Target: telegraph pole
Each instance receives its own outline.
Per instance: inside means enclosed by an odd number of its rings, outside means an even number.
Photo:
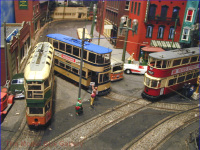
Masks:
[[[83,28],[82,41],[81,55],[81,59],[80,68],[80,76],[79,83],[79,87],[78,100],[80,98],[81,94],[81,85],[82,75],[82,71],[83,57],[83,51],[84,47],[85,33],[85,28]]]
[[[178,20],[176,17],[174,30],[172,41],[172,45],[171,46],[173,50],[173,45],[175,33],[176,28],[177,24],[177,20]]]
[[[103,1],[102,7],[102,11],[101,15],[102,13],[101,20],[101,24],[99,30],[99,35],[98,42],[98,46],[100,43],[100,39],[102,28],[103,17],[104,7],[104,0]]]
[[[7,63],[7,58],[8,60],[7,55],[7,48],[6,35],[6,22],[4,22],[4,43],[5,57],[5,65],[6,79],[7,82],[8,76]]]

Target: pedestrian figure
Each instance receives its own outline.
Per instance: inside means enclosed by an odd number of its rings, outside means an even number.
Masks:
[[[76,115],[79,115],[83,113],[83,108],[81,100],[81,98],[78,98],[78,102],[77,102],[75,107],[76,111]]]
[[[185,88],[186,92],[185,91],[185,96],[188,97],[188,93],[190,89],[191,85],[192,84],[188,83]]]
[[[97,91],[97,87],[94,87],[94,85],[92,85],[92,90],[91,99],[90,106],[93,107],[94,100],[96,96]]]
[[[193,95],[194,91],[194,86],[192,85],[189,90],[187,96],[189,98]]]

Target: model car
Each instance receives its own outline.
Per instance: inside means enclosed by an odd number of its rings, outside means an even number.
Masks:
[[[25,97],[24,92],[24,73],[18,73],[20,74],[15,74],[12,79],[11,82],[11,84],[9,88],[9,92],[11,92],[14,96],[14,97],[18,99],[23,98]]]
[[[143,66],[136,64],[124,64],[124,72],[127,74],[135,73],[136,74],[145,74],[145,73],[147,70],[147,66]]]

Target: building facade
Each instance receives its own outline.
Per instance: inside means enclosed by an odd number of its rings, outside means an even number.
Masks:
[[[179,43],[180,42],[182,46],[183,47],[198,46],[193,44],[195,39],[195,32],[196,34],[199,30],[199,20],[198,22],[199,14],[199,1],[187,1],[187,3],[185,11],[185,15],[183,20],[183,24],[181,34]]]
[[[133,19],[138,19],[137,32],[134,34],[130,31],[129,30],[126,51],[130,54],[134,53],[134,58],[135,60],[139,60],[139,58],[144,57],[141,48],[147,46],[151,46],[160,47],[166,50],[174,49],[176,48],[180,48],[180,44],[178,43],[181,35],[182,21],[183,23],[184,14],[187,1],[148,1],[150,0],[144,1],[132,1],[134,0],[130,1],[129,18],[129,23],[130,28],[133,24],[131,23]]]
[[[14,74],[22,72],[25,64],[26,64],[29,55],[31,51],[31,46],[30,27],[30,23],[28,22],[21,22],[23,23],[18,23],[6,24],[6,41],[5,43],[4,32],[5,32],[4,27],[1,27],[1,86],[6,84],[6,80],[10,80]]]
[[[43,24],[44,26],[44,19],[46,19],[46,11],[48,11],[43,8],[48,8],[44,5],[48,5],[48,2],[46,1],[24,1],[18,0],[20,1],[14,1],[15,13],[15,17],[16,23],[22,23],[24,21],[30,21],[31,25],[31,37],[33,37],[41,27]]]
[[[123,39],[124,41],[124,36],[119,34],[118,32],[120,24],[120,19],[122,16],[126,16],[128,18],[130,3],[130,1],[128,0],[120,1],[122,0],[118,0],[114,1],[100,1],[98,2],[97,17],[97,21],[96,30],[105,36],[115,48],[123,48],[123,43],[124,45]]]

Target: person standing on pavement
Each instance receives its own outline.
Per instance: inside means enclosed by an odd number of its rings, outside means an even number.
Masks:
[[[96,87],[95,88],[93,84],[92,86],[92,90],[91,99],[90,106],[93,107],[94,103],[93,105],[94,101],[94,100],[96,96],[97,92],[97,88]]]
[[[83,113],[83,108],[81,100],[81,98],[78,98],[78,102],[77,102],[75,107],[76,111],[76,115],[79,115]]]

